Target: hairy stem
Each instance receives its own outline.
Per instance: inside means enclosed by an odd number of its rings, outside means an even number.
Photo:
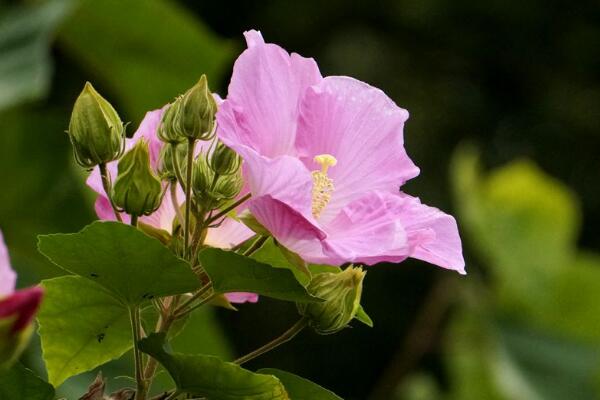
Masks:
[[[300,332],[308,325],[308,320],[303,317],[298,321],[290,328],[280,336],[270,342],[248,354],[233,361],[237,364],[242,364],[247,362],[263,354],[268,352],[285,343],[289,341],[293,338]]]
[[[261,248],[268,238],[268,236],[266,236],[260,235],[254,242],[247,250],[242,253],[243,256],[249,257]]]
[[[180,209],[178,200],[177,195],[177,181],[173,181],[169,183],[170,196],[176,215],[176,217],[180,225],[183,226],[183,223],[184,219]]]
[[[137,386],[135,400],[146,400],[147,388],[142,369],[142,355],[138,348],[138,343],[141,339],[141,324],[139,312],[139,307],[135,306],[130,308],[129,312],[132,331],[133,347],[135,367],[135,377]]]
[[[191,207],[191,191],[192,171],[195,141],[194,139],[189,139],[188,142],[187,165],[186,170],[186,187],[185,185],[186,202],[184,226],[184,244],[185,254],[189,255],[189,239],[190,234],[189,230]]]
[[[248,193],[234,203],[230,205],[209,219],[205,224],[209,225],[223,217],[228,213],[242,204],[246,201],[251,197],[251,193]]]
[[[120,214],[117,209],[117,208],[112,199],[111,192],[111,185],[110,178],[108,173],[106,163],[99,163],[99,167],[102,183],[105,193],[114,212],[116,219],[120,222],[122,222],[122,218]]]

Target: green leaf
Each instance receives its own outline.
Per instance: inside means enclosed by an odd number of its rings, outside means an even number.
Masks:
[[[68,272],[74,273],[100,284],[126,304],[135,306],[145,300],[157,297],[190,292],[200,287],[199,280],[191,270],[188,263],[177,257],[157,240],[148,236],[135,228],[122,223],[96,221],[77,233],[45,235],[39,236],[38,250],[54,263]]]
[[[45,297],[38,315],[39,329],[44,358],[48,371],[49,381],[57,386],[72,376],[92,369],[120,356],[132,347],[128,310],[100,285],[78,276],[65,276],[43,281],[42,285],[45,289]]]
[[[202,396],[222,400],[287,400],[289,397],[279,379],[273,376],[251,372],[233,363],[225,362],[214,356],[173,353],[166,347],[164,334],[153,334],[139,342],[139,349],[158,360],[169,373],[175,382],[178,390],[196,396]]]
[[[250,257],[256,260],[268,264],[274,267],[287,269],[291,271],[299,282],[304,286],[308,285],[311,279],[310,275],[325,272],[339,272],[342,270],[338,267],[319,264],[308,264],[308,268],[310,274],[300,270],[284,253],[283,248],[277,245],[272,238],[269,238],[261,248]]]
[[[305,302],[315,302],[321,300],[309,294],[305,288],[297,281],[292,272],[286,269],[277,268],[237,254],[219,249],[211,248],[201,252],[199,257],[203,267],[211,279],[215,291],[219,293],[240,292],[251,292],[281,300]]]
[[[375,325],[374,324],[372,320],[361,305],[360,305],[356,314],[354,318],[371,328]]]
[[[283,384],[291,399],[296,400],[341,400],[343,399],[332,392],[306,379],[291,373],[276,369],[266,368],[256,371],[261,374],[266,374],[276,376]]]
[[[97,80],[115,95],[127,114],[139,118],[148,110],[160,107],[192,86],[203,73],[210,77],[211,88],[221,78],[233,56],[232,44],[218,38],[190,13],[174,1],[158,0],[130,0],[125,2],[118,0],[84,0],[78,2],[78,7],[73,14],[63,25],[59,33],[59,43],[67,54],[94,73]]]
[[[38,377],[30,370],[19,364],[15,364],[9,370],[0,370],[0,399],[7,400],[53,400],[55,391],[52,386]]]
[[[56,0],[25,6],[15,7],[10,11],[3,15],[0,21],[0,81],[0,110],[21,102],[38,98],[46,94],[49,88],[52,67],[50,60],[50,46],[51,34],[60,21],[64,18],[70,8],[71,2],[64,0]]]

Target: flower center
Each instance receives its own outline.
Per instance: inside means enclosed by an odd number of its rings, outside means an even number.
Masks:
[[[333,180],[327,176],[328,168],[336,165],[337,161],[334,156],[327,154],[322,154],[314,157],[315,162],[321,165],[321,171],[312,171],[313,186],[312,191],[312,213],[315,218],[319,218],[320,214],[330,201],[334,189]]]

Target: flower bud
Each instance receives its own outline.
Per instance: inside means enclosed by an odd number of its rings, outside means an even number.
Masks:
[[[239,170],[241,163],[241,159],[239,155],[221,142],[218,142],[211,156],[210,165],[212,171],[219,175],[230,175],[235,173]]]
[[[118,207],[131,215],[139,216],[152,214],[160,205],[162,198],[162,188],[160,179],[155,175],[150,166],[148,144],[142,138],[137,144],[122,157],[118,164],[118,175],[113,188],[113,200]]]
[[[166,143],[176,144],[186,141],[178,126],[174,123],[178,120],[177,114],[180,110],[179,104],[181,101],[182,97],[178,97],[174,102],[169,105],[162,115],[161,122],[157,131],[157,135],[160,140]]]
[[[306,289],[313,295],[324,300],[323,302],[313,303],[297,303],[298,310],[301,315],[308,318],[309,324],[318,334],[332,334],[344,329],[355,316],[359,308],[362,290],[362,283],[366,274],[360,267],[349,267],[338,273],[321,273],[314,276]]]
[[[183,95],[180,101],[176,103],[178,109],[174,117],[174,122],[182,135],[189,139],[198,140],[210,140],[214,135],[213,130],[217,106],[213,96],[209,89],[206,76],[203,74],[199,81]]]
[[[192,189],[197,203],[208,209],[214,209],[218,208],[224,203],[236,197],[241,190],[243,183],[240,171],[234,173],[229,175],[216,175],[214,171],[210,168],[209,163],[205,156],[201,156],[195,159]]]
[[[161,179],[171,181],[177,180],[177,176],[174,163],[176,159],[174,156],[174,152],[178,152],[179,168],[181,173],[185,175],[186,170],[185,165],[187,154],[187,143],[172,144],[167,144],[162,147],[159,159],[158,174]]]
[[[0,299],[0,368],[9,366],[18,358],[27,345],[33,331],[33,326],[32,321],[40,305],[43,295],[43,290],[39,287],[33,287],[14,292],[8,296]]]
[[[68,132],[74,150],[75,158],[78,164],[86,168],[91,168],[101,163],[107,163],[117,159],[124,153],[125,133],[123,124],[114,108],[95,89],[88,81],[74,104]]]

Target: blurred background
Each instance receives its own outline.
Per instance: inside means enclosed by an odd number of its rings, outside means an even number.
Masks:
[[[339,0],[213,2],[152,0],[98,0],[0,1],[0,222],[22,287],[61,273],[36,252],[36,234],[76,231],[94,219],[91,191],[84,186],[85,173],[75,166],[66,133],[72,104],[87,79],[117,108],[132,135],[145,112],[162,106],[206,73],[213,87],[224,96],[234,59],[244,48],[242,31],[253,28],[261,30],[266,40],[317,60],[323,75],[350,75],[381,88],[411,115],[404,132],[408,153],[423,172],[404,187],[406,192],[457,216],[464,243],[468,274],[465,278],[418,261],[372,267],[366,277],[363,305],[376,324],[372,329],[359,325],[330,337],[304,332],[294,341],[248,364],[248,368],[274,367],[300,374],[349,399],[438,400],[600,399],[600,87],[600,5],[597,1],[389,0],[348,2]],[[283,332],[297,318],[294,305],[263,299],[257,305],[243,305],[238,312],[213,309],[196,314],[175,347],[183,351],[206,352],[228,358],[248,352]],[[128,355],[102,368],[112,388],[128,383],[121,376],[131,373]],[[93,378],[92,372],[69,380],[58,391],[70,399],[80,395]],[[22,360],[43,375],[37,339]]]

